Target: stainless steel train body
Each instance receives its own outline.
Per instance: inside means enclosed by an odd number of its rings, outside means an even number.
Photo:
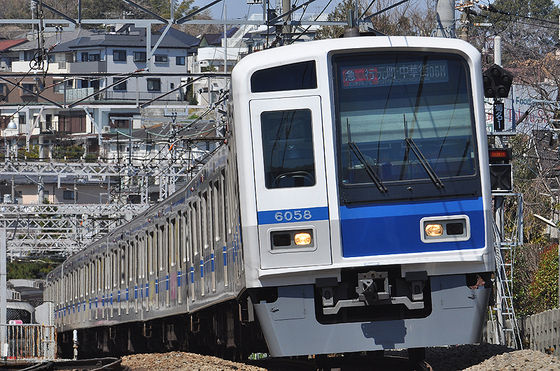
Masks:
[[[56,318],[60,331],[112,328],[105,337],[111,338],[125,324],[143,324],[142,336],[150,336],[145,323],[168,317],[162,337],[172,344],[177,337],[179,323],[187,325],[183,330],[195,336],[205,312],[215,319],[208,322],[217,342],[231,348],[242,346],[234,331],[257,323],[273,356],[320,354],[472,343],[479,340],[491,291],[490,277],[494,267],[491,206],[480,54],[468,44],[458,40],[408,37],[358,37],[311,42],[254,53],[241,60],[232,72],[227,146],[222,146],[187,187],[69,260],[49,276],[48,294],[56,303]],[[225,303],[235,303],[227,308],[225,321],[216,321]]]

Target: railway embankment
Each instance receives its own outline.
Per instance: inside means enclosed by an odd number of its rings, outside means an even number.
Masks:
[[[467,345],[448,347],[428,348],[426,352],[426,361],[431,366],[433,371],[494,371],[498,370],[511,371],[530,371],[535,370],[560,371],[560,359],[544,353],[532,350],[516,350],[503,346],[486,344]],[[171,352],[160,354],[140,354],[123,357],[122,362],[123,366],[127,366],[132,371],[213,371],[217,370],[228,371],[294,371],[293,367],[284,367],[274,364],[262,367],[250,364],[233,362],[214,357],[180,352]],[[338,365],[333,370],[347,371]],[[371,371],[380,370],[371,364]]]

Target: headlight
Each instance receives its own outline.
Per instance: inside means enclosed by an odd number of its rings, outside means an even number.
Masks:
[[[301,233],[296,233],[294,236],[294,241],[296,245],[301,246],[307,246],[311,244],[312,240],[311,233],[307,232],[299,232]]]
[[[443,228],[441,224],[426,224],[425,229],[426,236],[433,237],[441,236],[443,233]]]
[[[422,218],[420,225],[421,238],[424,243],[460,241],[466,241],[470,239],[470,221],[468,215],[457,215],[455,216],[439,216]]]
[[[313,231],[309,229],[310,230],[291,230],[275,231],[271,232],[271,249],[273,250],[314,247]]]

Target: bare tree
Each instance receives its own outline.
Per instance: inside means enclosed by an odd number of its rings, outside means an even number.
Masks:
[[[389,10],[385,10],[394,4],[392,1],[386,0],[375,1],[370,8],[370,2],[365,0],[358,0],[358,12],[357,16],[363,19],[368,19],[371,23],[371,29],[386,35],[430,36],[435,25],[435,0],[413,0]],[[328,20],[333,21],[348,21],[348,11],[355,8],[356,1],[352,0],[345,0],[338,5],[328,16]],[[339,37],[344,31],[344,27],[340,26],[326,26],[319,29],[316,35],[316,39],[334,38]]]

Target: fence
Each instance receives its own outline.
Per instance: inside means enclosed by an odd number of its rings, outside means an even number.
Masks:
[[[560,309],[552,309],[544,312],[521,318],[519,322],[521,329],[524,349],[530,349],[552,354],[556,356],[560,356]]]
[[[560,357],[560,309],[554,309],[529,316],[518,318],[518,325],[520,329],[523,349],[529,349],[549,354]],[[486,328],[484,332],[483,341],[494,344],[499,344],[498,328],[496,328],[497,322],[487,321]],[[504,337],[507,346],[512,347],[516,347],[515,341],[509,332]],[[505,326],[509,326],[508,322]]]
[[[20,324],[10,325],[4,325],[0,324],[0,339],[1,347],[0,349],[2,358],[13,359],[42,359],[50,360],[55,359],[56,349],[56,331],[54,326]]]

